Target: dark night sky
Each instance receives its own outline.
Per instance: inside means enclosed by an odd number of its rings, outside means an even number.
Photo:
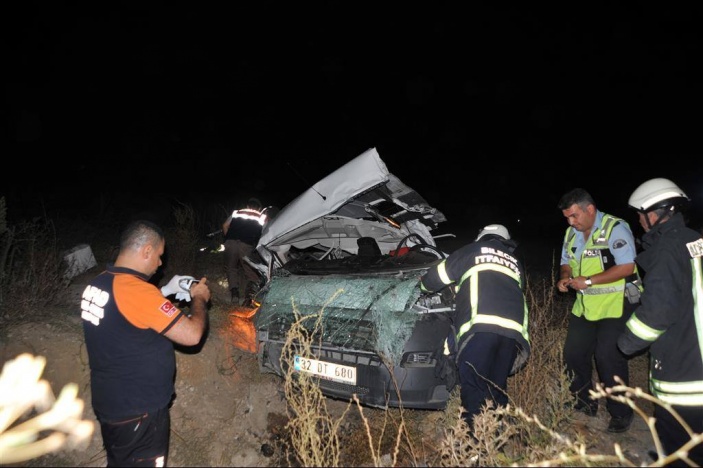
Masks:
[[[35,195],[87,205],[100,194],[127,194],[138,199],[160,194],[226,203],[253,195],[280,207],[322,177],[370,147],[376,147],[390,170],[456,222],[497,213],[508,218],[550,219],[565,225],[555,205],[563,192],[577,185],[589,189],[602,209],[624,216],[629,192],[650,177],[669,177],[681,185],[698,206],[703,206],[703,160],[701,148],[703,77],[697,68],[703,56],[702,3],[647,3],[626,8],[622,2],[589,3],[572,10],[530,6],[511,7],[499,2],[368,2],[218,2],[193,9],[192,4],[141,7],[138,1],[123,7],[59,7],[57,3],[31,4],[13,19],[6,63],[6,136],[16,171],[3,170],[1,189],[16,206],[28,206]]]

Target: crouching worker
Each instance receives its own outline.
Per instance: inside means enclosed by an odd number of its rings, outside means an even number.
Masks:
[[[453,336],[448,337],[444,352],[456,358],[459,377],[462,407],[466,411],[461,415],[472,429],[473,420],[487,400],[492,400],[494,407],[508,405],[507,379],[525,365],[530,353],[528,326],[528,310],[524,293],[524,266],[513,254],[516,246],[505,226],[493,224],[482,229],[475,241],[455,251],[440,263],[425,273],[421,280],[421,289],[426,292],[435,292],[451,284],[456,290],[456,308],[453,319]]]

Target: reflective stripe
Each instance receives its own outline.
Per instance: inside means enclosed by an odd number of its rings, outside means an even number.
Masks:
[[[459,336],[461,336],[474,324],[479,324],[479,323],[496,325],[507,329],[511,329],[523,334],[523,326],[514,320],[508,319],[494,315],[478,314],[469,322],[462,325],[459,331]]]
[[[257,212],[253,210],[239,211],[241,210],[235,210],[232,214],[232,218],[237,218],[250,220],[254,220],[259,224],[263,226],[266,219],[266,215]]]
[[[653,395],[660,400],[665,403],[673,405],[686,406],[703,406],[703,394],[693,395],[674,395],[664,394],[654,391],[653,390]]]
[[[444,260],[437,266],[437,270],[439,277],[443,284],[448,285],[452,283],[452,281],[448,276],[446,270],[446,260]]]
[[[652,383],[653,388],[661,392],[680,394],[694,394],[698,393],[703,394],[703,381],[675,382],[670,382],[658,380],[653,380]]]
[[[660,381],[652,379],[651,384],[653,395],[662,401],[667,403],[684,406],[703,406],[703,381],[679,382],[670,382]]]
[[[664,332],[664,330],[660,330],[650,327],[638,319],[635,312],[627,322],[626,325],[629,330],[636,336],[641,339],[650,342],[652,342],[659,338]]]
[[[525,323],[521,324],[513,320],[501,317],[496,315],[482,314],[478,313],[479,288],[478,285],[479,277],[478,273],[484,271],[494,271],[508,276],[513,279],[520,285],[522,280],[518,274],[510,268],[499,264],[491,263],[484,263],[469,268],[462,276],[456,287],[457,292],[463,283],[469,278],[470,284],[470,319],[461,326],[456,335],[457,342],[474,324],[479,323],[495,325],[508,329],[514,330],[521,334],[528,343],[529,341],[527,327],[528,319],[526,302],[524,307],[525,315]]]
[[[470,279],[470,302],[471,318],[469,323],[472,323],[474,315],[478,313],[479,288],[478,285],[478,275],[474,274],[469,277]]]
[[[693,308],[694,318],[698,340],[699,353],[703,363],[703,275],[702,258],[700,256],[692,258],[691,263],[693,276],[692,281]]]
[[[622,285],[605,287],[591,287],[584,289],[580,290],[582,294],[587,295],[596,295],[607,294],[624,291],[625,287],[623,283]]]
[[[608,246],[608,240],[610,232],[617,222],[621,221],[620,219],[608,214],[604,214],[602,221],[603,221],[602,227],[600,231],[597,239],[593,241],[594,246]]]
[[[473,267],[467,270],[461,278],[457,285],[460,285],[469,277],[481,271],[490,270],[498,272],[506,275],[512,278],[520,284],[521,284],[521,280],[518,274],[511,269],[502,265],[494,264],[486,263],[488,264],[480,264]]]

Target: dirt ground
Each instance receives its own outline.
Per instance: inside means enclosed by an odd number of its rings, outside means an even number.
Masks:
[[[254,329],[247,309],[230,307],[221,281],[216,274],[210,274],[213,296],[209,332],[202,345],[193,349],[177,349],[176,399],[171,410],[172,430],[169,466],[277,466],[289,464],[282,457],[281,436],[287,421],[283,382],[277,376],[260,373],[254,349]],[[79,397],[85,401],[84,418],[95,421],[90,404],[89,369],[77,304],[84,284],[98,272],[97,267],[74,279],[71,292],[75,306],[70,310],[56,311],[52,318],[41,323],[26,323],[9,327],[0,334],[0,356],[2,363],[24,352],[46,357],[46,367],[42,377],[48,381],[56,396],[67,383],[74,382],[80,386]],[[597,418],[577,414],[574,421],[589,443],[588,453],[614,454],[613,444],[618,443],[631,461],[640,466],[652,463],[646,453],[654,444],[644,421],[637,416],[629,432],[617,435],[605,433],[608,419],[602,407]],[[16,466],[106,466],[106,461],[98,425],[87,448],[79,450],[65,450],[29,461]],[[406,416],[414,426],[424,428],[425,434],[416,451],[418,464],[425,464],[441,435],[438,422],[444,412],[406,410]],[[328,408],[333,415],[341,414],[347,404],[343,402],[328,400]],[[646,385],[646,370],[640,370],[633,378],[633,385]],[[383,414],[382,410],[366,409],[364,415]],[[359,430],[350,422],[345,431]]]

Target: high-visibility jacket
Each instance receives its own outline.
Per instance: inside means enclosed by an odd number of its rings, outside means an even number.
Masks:
[[[459,355],[465,343],[476,332],[490,332],[516,339],[520,349],[511,373],[517,372],[525,363],[530,353],[528,322],[528,309],[524,293],[524,269],[521,262],[512,255],[514,244],[496,239],[474,242],[457,250],[441,262],[426,272],[421,281],[421,290],[428,292],[437,291],[452,284],[456,294],[456,307],[453,319],[454,327],[454,335],[448,340],[446,354]]]
[[[603,214],[600,228],[593,231],[588,239],[580,256],[575,255],[575,246],[576,236],[581,234],[570,226],[566,231],[564,238],[564,248],[568,256],[568,262],[574,277],[581,276],[587,277],[596,275],[616,265],[615,260],[609,248],[609,240],[614,227],[619,223],[626,223],[623,220],[608,214]],[[578,317],[584,316],[588,320],[594,321],[606,318],[617,318],[622,317],[625,286],[628,281],[634,283],[641,291],[641,283],[635,266],[635,273],[629,277],[605,284],[593,285],[580,291],[576,298],[571,312]]]
[[[262,233],[263,226],[266,221],[266,214],[251,208],[246,208],[233,211],[227,232],[225,234],[225,240],[239,240],[249,245],[256,246]]]
[[[650,346],[650,392],[663,402],[683,406],[703,406],[703,239],[699,233],[686,227],[682,214],[676,213],[671,219],[654,227],[642,237],[644,252],[638,255],[636,260],[645,273],[643,278],[645,287],[640,303],[627,323],[627,330],[618,338],[618,346],[626,354],[633,354]]]

